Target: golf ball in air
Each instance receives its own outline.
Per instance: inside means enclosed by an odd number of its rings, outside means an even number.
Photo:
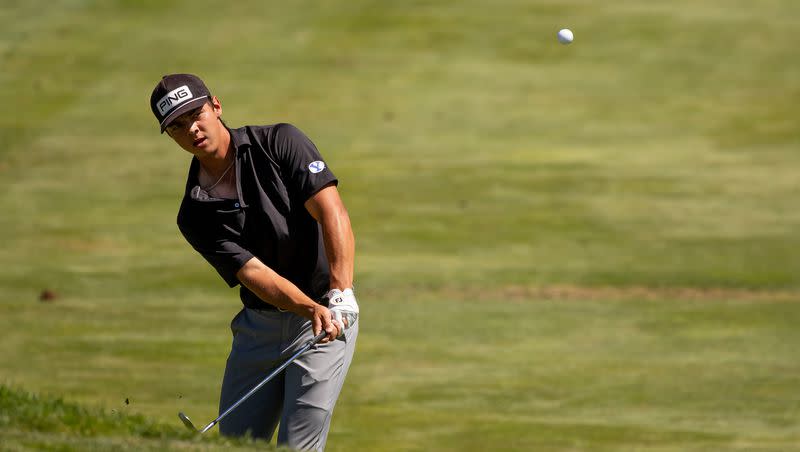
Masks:
[[[566,44],[570,44],[573,40],[574,36],[573,37],[573,32],[569,29],[565,29],[558,30],[557,37],[559,42],[566,45]]]

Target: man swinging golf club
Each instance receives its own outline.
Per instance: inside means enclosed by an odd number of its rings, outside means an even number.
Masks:
[[[219,421],[221,434],[235,436],[249,434],[256,438],[271,439],[279,422],[278,444],[302,450],[324,450],[333,410],[353,356],[358,330],[358,306],[353,292],[354,240],[349,217],[337,190],[338,181],[312,142],[295,126],[284,124],[230,128],[221,120],[222,106],[198,77],[190,74],[173,74],[162,77],[151,94],[150,106],[161,128],[182,148],[193,155],[177,222],[184,237],[215,269],[230,287],[240,286],[240,298],[244,306],[231,322],[233,340],[221,388]],[[265,375],[293,353],[284,370],[264,381]],[[313,339],[317,334],[323,336],[317,344]]]

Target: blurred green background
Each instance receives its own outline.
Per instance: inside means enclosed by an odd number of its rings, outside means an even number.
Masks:
[[[230,340],[228,323],[240,306],[237,296],[185,242],[174,225],[190,157],[159,132],[148,106],[150,91],[164,73],[196,72],[220,99],[229,126],[292,122],[312,138],[337,176],[357,237],[356,284],[363,317],[357,354],[334,417],[327,450],[649,450],[800,450],[800,368],[796,322],[800,315],[800,182],[800,53],[793,36],[800,27],[800,3],[792,1],[513,1],[396,2],[323,0],[285,2],[7,1],[0,6],[0,233],[0,320],[1,450],[130,450],[259,448],[265,445],[188,438],[174,429],[181,409],[199,424],[215,418],[219,385]],[[566,26],[576,33],[573,45],[559,45],[555,33]],[[106,428],[108,417],[131,415],[130,427]],[[80,412],[66,416],[60,399]],[[44,290],[55,298],[40,302]]]

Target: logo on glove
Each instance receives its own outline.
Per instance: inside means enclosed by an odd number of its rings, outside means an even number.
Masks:
[[[343,291],[336,289],[331,289],[326,295],[330,308],[332,320],[340,325],[340,335],[344,334],[344,330],[348,329],[354,325],[358,318],[359,312],[359,308],[355,297],[351,288],[348,288]]]

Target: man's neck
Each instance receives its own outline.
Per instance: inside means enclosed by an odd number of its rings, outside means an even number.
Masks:
[[[234,152],[232,148],[232,142],[230,132],[220,123],[221,131],[219,147],[212,153],[206,154],[197,157],[200,162],[202,167],[212,176],[219,177],[228,167],[234,157]]]

